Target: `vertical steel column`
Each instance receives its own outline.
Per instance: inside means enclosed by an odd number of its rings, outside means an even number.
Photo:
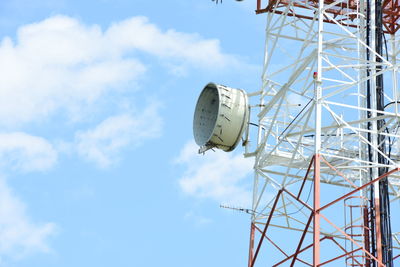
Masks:
[[[381,223],[380,205],[379,190],[379,182],[375,182],[374,184],[375,200],[374,198],[375,206],[375,222],[376,230],[375,228],[376,235],[376,239],[377,257],[379,263],[382,263],[383,258],[382,247],[382,242]],[[380,266],[379,264],[376,266]]]
[[[323,40],[323,31],[324,17],[323,13],[324,5],[324,0],[319,0],[318,11],[318,39],[317,62],[317,72],[315,84],[315,90],[314,94],[315,102],[315,147],[314,170],[314,203],[313,240],[313,266],[318,266],[320,263],[320,216],[319,212],[320,206],[320,160],[321,138],[321,123],[322,109],[321,105],[322,95],[322,62]]]
[[[393,92],[394,100],[397,101],[399,100],[398,96],[397,85],[397,74],[398,70],[397,67],[394,67],[392,71],[392,88]],[[391,48],[391,52],[392,54],[391,59],[391,63],[395,66],[397,65],[396,54],[396,48],[397,50],[396,43],[396,39],[395,34],[391,34],[391,40],[390,38]],[[394,109],[395,107],[395,111],[396,115],[399,115],[398,104],[396,103]]]
[[[320,263],[320,210],[319,212],[320,206],[320,155],[316,153],[315,157],[314,164],[314,206],[313,208],[314,212],[313,235],[313,266],[315,267],[319,265]]]
[[[250,237],[249,251],[248,266],[250,267],[252,263],[254,255],[254,244],[255,230],[255,226],[253,221],[251,222]]]
[[[321,113],[322,83],[322,62],[323,40],[323,27],[324,21],[323,12],[324,0],[319,0],[318,15],[319,13],[318,36],[317,61],[317,72],[315,84],[314,100],[316,109],[315,110],[315,155],[319,154],[321,147]]]

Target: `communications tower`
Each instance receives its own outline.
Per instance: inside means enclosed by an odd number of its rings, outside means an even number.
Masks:
[[[245,149],[244,157],[254,157],[254,184],[248,267],[261,266],[356,266],[375,267],[400,265],[400,139],[400,98],[398,88],[398,67],[397,58],[400,52],[398,31],[400,27],[400,0],[257,0],[256,13],[266,15],[266,34],[265,53],[261,90],[243,95],[243,91],[211,83],[205,87],[196,108],[194,129],[196,142],[201,146],[201,152],[213,147],[231,151],[241,139]]]

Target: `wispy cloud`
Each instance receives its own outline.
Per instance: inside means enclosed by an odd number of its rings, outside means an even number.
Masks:
[[[238,66],[240,62],[235,56],[224,53],[221,50],[220,41],[217,39],[206,39],[198,34],[191,34],[179,32],[173,29],[162,31],[159,27],[154,24],[150,23],[146,17],[135,17],[121,22],[116,23],[107,30],[106,35],[111,41],[113,39],[115,52],[118,53],[134,48],[166,60],[179,60],[203,68],[222,68],[234,65]]]
[[[79,155],[86,159],[95,163],[100,167],[104,168],[108,167],[117,161],[119,153],[125,148],[139,145],[147,139],[156,137],[160,135],[161,129],[162,121],[157,111],[157,105],[149,106],[149,107],[140,114],[135,115],[127,113],[107,118],[95,127],[85,131],[78,132],[76,135],[76,144]]]
[[[182,164],[185,168],[184,174],[179,180],[180,187],[184,193],[190,196],[202,199],[211,199],[218,202],[233,205],[249,206],[251,202],[251,194],[250,185],[253,178],[249,175],[252,171],[253,161],[250,159],[246,159],[241,155],[219,151],[214,152],[210,151],[204,156],[197,154],[198,148],[194,142],[190,142],[185,145],[175,163]]]
[[[116,22],[107,29],[103,29],[97,25],[86,25],[73,18],[59,15],[51,17],[45,20],[20,27],[15,41],[8,37],[1,39],[0,49],[0,123],[10,125],[17,125],[34,121],[41,121],[45,118],[61,111],[65,111],[70,115],[79,115],[88,105],[93,104],[101,97],[111,92],[117,93],[126,90],[135,90],[138,80],[147,70],[148,62],[143,62],[138,55],[142,53],[149,54],[160,60],[168,66],[173,66],[182,73],[187,66],[209,69],[222,68],[227,66],[240,65],[236,57],[222,52],[218,39],[206,39],[197,34],[182,33],[172,29],[164,31],[144,17],[134,17],[120,22]]]
[[[42,171],[51,168],[57,161],[57,152],[53,147],[46,139],[21,132],[14,132],[10,133],[0,133],[0,166],[7,169],[20,170],[25,172],[34,171]]]
[[[114,57],[105,51],[107,46],[103,41],[104,37],[99,27],[95,26],[88,27],[71,18],[62,16],[56,16],[40,22],[23,26],[18,31],[16,44],[9,38],[3,38],[0,47],[0,98],[0,122],[12,126],[33,121],[40,121],[60,110],[65,110],[71,113],[79,113],[78,111],[90,104],[110,90],[116,90],[136,80],[146,69],[143,64],[133,58],[124,58]]]
[[[56,229],[55,224],[51,223],[37,224],[33,223],[27,215],[25,210],[25,206],[13,193],[7,184],[4,178],[0,176],[0,256],[4,256],[14,258],[19,258],[35,252],[49,252],[50,248],[47,244],[47,239],[56,233]]]
[[[104,110],[110,110],[110,103],[105,100],[111,98],[124,100],[124,92],[129,92],[131,102],[138,102],[134,93],[141,78],[147,71],[150,64],[141,54],[149,54],[167,67],[166,71],[180,75],[186,73],[187,68],[201,68],[209,70],[242,65],[235,56],[222,52],[219,40],[202,38],[199,34],[185,33],[173,29],[163,30],[143,16],[135,17],[113,23],[107,28],[103,29],[97,25],[87,25],[72,17],[57,15],[36,23],[21,26],[18,30],[15,41],[8,37],[3,38],[0,43],[0,124],[12,130],[18,130],[27,123],[51,123],[53,115],[58,122],[66,115],[73,129],[76,122],[93,123],[93,118],[100,120],[93,113],[104,114]],[[82,123],[74,140],[61,140],[56,136],[52,137],[61,144],[76,143],[80,156],[103,167],[112,165],[112,159],[122,147],[140,143],[149,138],[159,136],[162,118],[151,106],[141,107],[147,111],[143,114],[121,114],[120,110],[111,109],[116,116],[103,118],[103,122],[93,129],[82,130]],[[22,165],[20,160],[13,166],[26,169],[33,168],[46,168],[55,162],[56,156],[49,142],[40,137],[32,138],[28,141],[47,150],[47,162],[44,154],[35,161],[32,166]],[[30,154],[34,148],[25,149],[29,133],[20,133],[18,137],[14,135],[12,144],[15,151],[19,145],[21,153]],[[127,130],[123,123],[134,128]]]
[[[128,111],[112,105],[123,102],[129,94],[131,103],[142,102],[135,98],[141,80],[149,71],[154,63],[166,66],[166,70],[179,75],[192,68],[212,70],[241,65],[236,56],[223,53],[218,39],[208,39],[196,34],[183,33],[173,29],[164,30],[152,23],[145,17],[136,17],[113,23],[108,29],[95,25],[88,25],[72,17],[57,15],[41,21],[22,26],[18,30],[15,38],[5,37],[0,40],[0,126],[10,132],[0,133],[0,166],[5,170],[40,171],[49,169],[57,163],[60,148],[104,168],[111,166],[120,159],[123,151],[141,144],[147,140],[161,135],[161,127],[163,119],[154,104],[141,105],[140,112],[132,112],[136,107]],[[48,238],[56,232],[54,223],[34,224],[26,213],[24,204],[15,196],[5,180],[0,178],[0,257],[20,257],[29,253],[49,251]],[[186,193],[199,197],[209,197],[220,200],[246,198],[248,192],[239,185],[245,173],[244,167],[233,168],[238,172],[232,176],[228,166],[220,171],[216,181],[202,180],[191,159],[181,156],[179,160],[189,168],[180,183]],[[55,122],[61,127],[66,124],[72,140],[64,140],[65,136],[48,135],[57,143],[24,131],[32,124],[45,127]],[[213,167],[211,160],[203,163],[203,168]],[[222,162],[225,156],[218,155],[214,160]],[[235,162],[243,162],[238,158],[228,156]]]

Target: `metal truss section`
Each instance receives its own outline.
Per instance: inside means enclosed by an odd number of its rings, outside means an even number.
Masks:
[[[360,9],[360,2],[352,0],[347,1],[339,0],[324,0],[325,7],[324,8],[325,12],[331,14],[336,20],[332,20],[328,17],[324,17],[324,22],[334,24],[339,23],[346,26],[356,28],[359,26],[355,20]],[[314,19],[309,13],[308,10],[317,9],[319,4],[318,0],[300,0],[296,1],[280,0],[273,0],[267,1],[257,0],[257,8],[256,13],[259,14],[269,12],[273,12],[276,14],[281,14],[285,13],[281,10],[290,4],[299,8],[295,11],[290,10],[287,14],[289,16],[293,16],[305,19]],[[395,34],[400,28],[399,20],[400,16],[399,10],[400,8],[400,2],[396,0],[385,0],[382,5],[383,13],[382,19],[385,32],[391,34]],[[268,2],[265,7],[263,7],[264,2]]]
[[[374,241],[367,223],[373,219],[367,208],[371,187],[383,179],[388,179],[390,202],[398,201],[400,197],[400,152],[399,148],[400,126],[398,87],[398,58],[400,45],[397,35],[398,23],[389,7],[396,6],[397,2],[385,2],[385,48],[382,55],[376,52],[374,42],[366,44],[366,3],[362,1],[304,1],[278,0],[269,2],[265,8],[258,0],[258,12],[267,16],[265,54],[261,91],[249,94],[253,106],[251,116],[259,129],[248,135],[258,140],[256,148],[246,147],[245,156],[255,158],[255,169],[249,266],[287,266],[385,266],[381,259],[369,252]],[[380,111],[375,104],[367,105],[367,81],[375,88],[378,75],[384,75],[386,109]],[[393,259],[398,259],[400,244],[400,224],[393,224]],[[376,142],[378,135],[386,137],[383,145]],[[376,126],[377,121],[384,121],[384,127],[378,130]],[[388,172],[378,176],[378,169],[385,167]],[[268,246],[272,248],[263,254],[262,246]],[[378,163],[377,157],[383,157],[386,163]],[[290,235],[291,239],[282,240],[282,236]],[[373,153],[374,161],[369,160],[369,153]],[[387,146],[383,153],[381,146]]]

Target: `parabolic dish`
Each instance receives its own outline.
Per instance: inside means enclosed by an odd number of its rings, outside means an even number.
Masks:
[[[249,114],[249,109],[247,95],[243,90],[231,88],[226,86],[213,83],[210,83],[205,86],[200,95],[197,102],[194,115],[193,129],[195,142],[202,148],[211,148],[215,147],[228,152],[233,150],[239,142],[244,130],[247,126]]]

